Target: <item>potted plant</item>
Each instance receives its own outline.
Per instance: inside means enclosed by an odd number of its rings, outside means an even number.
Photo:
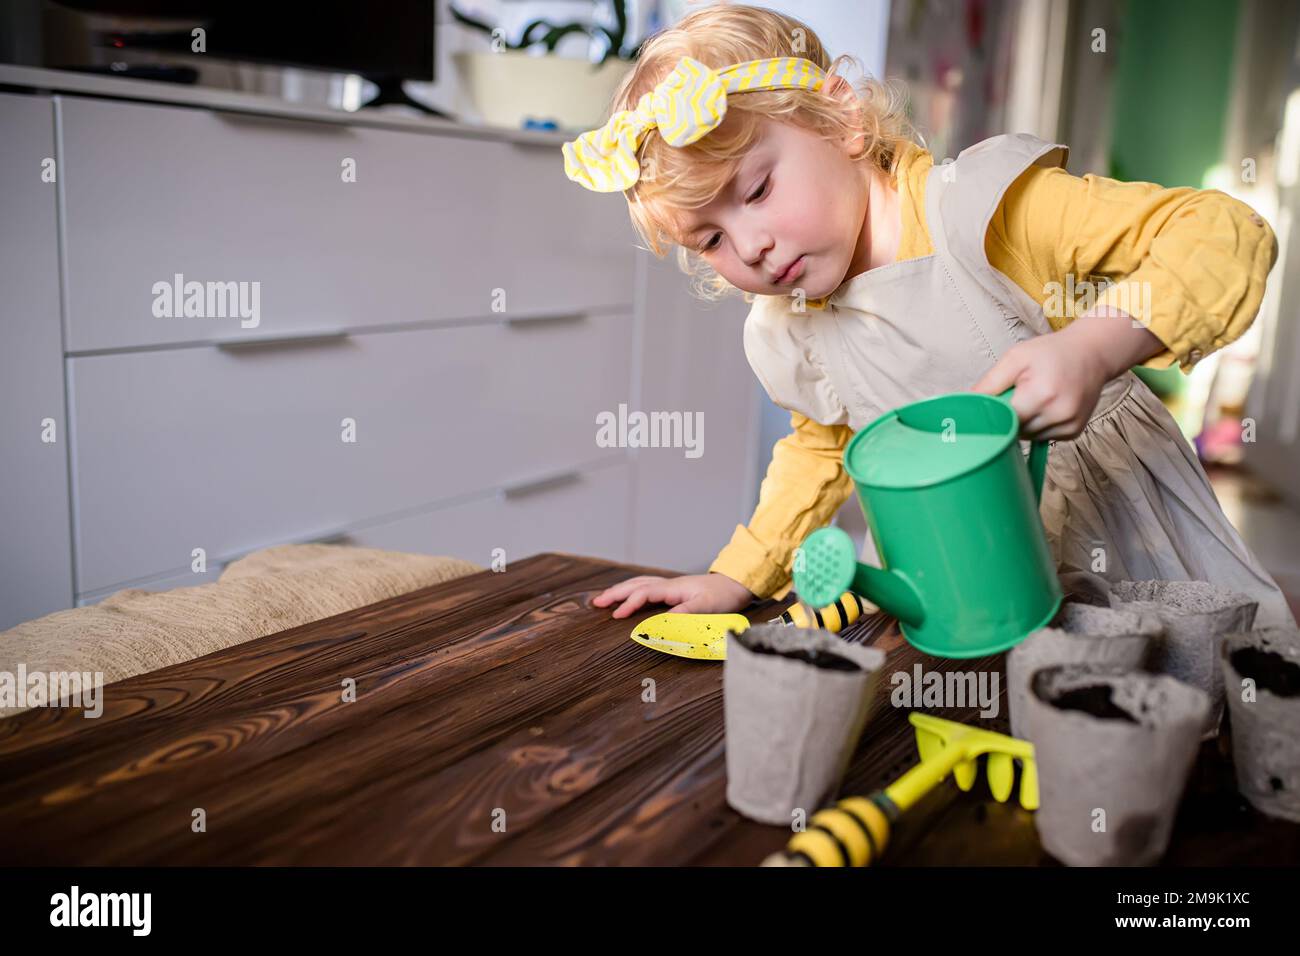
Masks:
[[[454,2],[449,9],[457,23],[485,34],[490,39],[490,51],[462,51],[452,55],[464,91],[477,114],[489,125],[519,128],[529,123],[553,122],[561,130],[583,131],[601,124],[615,91],[641,49],[639,44],[632,48],[627,45],[628,17],[626,0],[593,0],[592,8],[612,7],[614,24],[611,29],[593,21],[557,23],[544,19],[532,19],[514,39],[507,37],[504,30],[460,9]],[[567,35],[581,33],[604,44],[598,62],[553,55],[558,43]]]

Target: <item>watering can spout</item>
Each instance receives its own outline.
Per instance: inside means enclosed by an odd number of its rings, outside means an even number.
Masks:
[[[884,570],[858,561],[850,590],[865,597],[902,622],[918,628],[924,620],[924,612],[919,595],[910,583],[899,572]]]
[[[919,628],[925,617],[921,597],[905,575],[897,571],[884,570],[857,561],[857,552],[852,540],[844,530],[836,527],[826,527],[813,532],[804,542],[795,560],[794,585],[801,601],[815,608],[831,605],[844,591],[851,591],[866,598],[907,625]]]

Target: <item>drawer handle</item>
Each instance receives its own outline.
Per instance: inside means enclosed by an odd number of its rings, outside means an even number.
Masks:
[[[524,327],[546,323],[558,323],[584,320],[587,316],[587,312],[568,312],[547,314],[535,316],[516,316],[508,317],[503,320],[506,325],[512,327]]]
[[[294,115],[287,112],[270,114],[263,112],[251,112],[226,107],[213,110],[214,114],[223,122],[238,126],[245,126],[251,128],[284,129],[331,135],[347,135],[353,132],[348,124],[352,117],[346,114],[338,120],[319,117]]]
[[[307,345],[345,340],[350,337],[350,332],[343,330],[313,331],[272,335],[237,337],[218,340],[214,343],[218,349],[230,351],[267,347],[279,347],[299,345]]]
[[[519,483],[503,489],[501,495],[506,500],[569,484],[579,481],[582,475],[576,470],[571,470],[538,479]]]

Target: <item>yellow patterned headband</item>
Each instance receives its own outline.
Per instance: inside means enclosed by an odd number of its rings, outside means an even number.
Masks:
[[[691,144],[718,126],[727,112],[727,95],[769,89],[794,88],[818,91],[824,82],[825,72],[810,60],[792,57],[753,60],[715,71],[691,57],[683,57],[669,76],[640,98],[635,110],[623,110],[613,115],[603,127],[585,133],[562,147],[567,178],[595,192],[626,191],[641,175],[636,152],[650,129],[657,128],[664,141],[677,148]]]

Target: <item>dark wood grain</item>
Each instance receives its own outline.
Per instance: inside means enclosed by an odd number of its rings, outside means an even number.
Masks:
[[[752,865],[783,845],[790,832],[744,820],[726,805],[721,665],[664,656],[628,640],[634,626],[661,606],[618,621],[589,600],[606,587],[636,573],[673,573],[562,554],[544,554],[513,563],[505,573],[482,572],[105,687],[103,716],[89,721],[76,709],[37,709],[0,722],[0,864],[652,864]],[[963,795],[949,782],[901,821],[885,863],[1046,863],[1027,812],[992,802],[981,784]],[[1212,862],[1224,857],[1225,832],[1249,848],[1241,862],[1267,862],[1297,849],[1297,827],[1270,823],[1237,807],[1226,816],[1221,754],[1207,754],[1198,782],[1213,807],[1198,809],[1195,786],[1170,855],[1181,862]],[[864,793],[890,782],[916,759],[911,727],[882,682],[844,789]],[[905,642],[890,619],[878,615],[857,622],[844,636],[887,650],[886,674],[902,669],[1001,669],[1001,657],[960,663],[926,657]],[[748,610],[753,622],[774,617],[783,604],[769,601]],[[206,833],[190,829],[195,807],[206,811]],[[357,681],[356,702],[341,699],[345,678]],[[970,708],[937,712],[954,720],[974,717]],[[646,679],[655,681],[655,701],[641,699]],[[498,811],[504,811],[505,832],[492,827]]]

